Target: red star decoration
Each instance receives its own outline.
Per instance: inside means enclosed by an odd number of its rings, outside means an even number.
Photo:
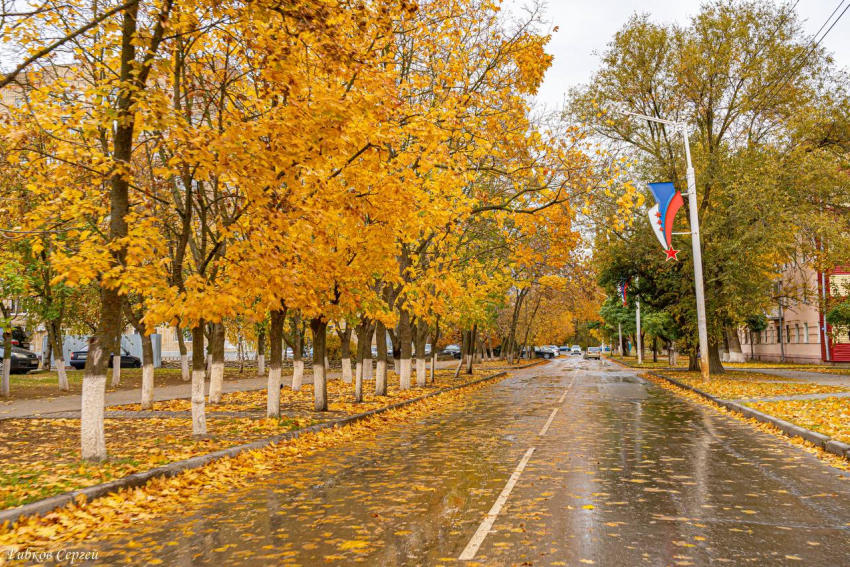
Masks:
[[[666,256],[667,254],[666,261],[672,260],[670,259],[678,261],[677,254],[681,251],[679,250],[674,250],[671,246],[671,249],[667,250],[665,250]]]

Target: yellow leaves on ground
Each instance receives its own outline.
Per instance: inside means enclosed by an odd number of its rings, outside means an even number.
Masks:
[[[460,384],[491,374],[493,370],[475,369],[473,376],[461,374],[456,380],[450,370],[437,370],[437,385],[400,391],[398,374],[388,374],[389,396],[374,397],[374,381],[364,382],[364,403],[353,403],[353,385],[334,380],[328,383],[330,412],[314,412],[312,385],[305,385],[300,392],[292,392],[288,387],[281,391],[282,419],[235,417],[207,419],[209,438],[199,439],[192,437],[191,417],[106,419],[106,437],[111,459],[101,464],[81,463],[78,444],[79,419],[25,419],[5,421],[0,429],[0,444],[9,449],[0,459],[0,509],[13,507],[65,492],[106,482],[137,472],[305,427],[315,423],[361,413],[417,397],[437,389]],[[264,416],[266,408],[266,390],[227,393],[221,405],[207,406],[207,412],[256,412]],[[179,399],[156,403],[155,411],[190,411],[190,400]],[[112,407],[108,410],[139,410],[138,404]]]
[[[748,418],[738,413],[730,411],[725,407],[708,400],[693,391],[687,390],[654,376],[647,374],[641,374],[640,376],[662,388],[687,398],[696,403],[710,407],[721,413],[749,424],[764,432],[791,443],[836,468],[850,471],[850,462],[824,450],[810,442],[799,437],[789,437],[776,427],[771,424],[762,422],[752,418]]]
[[[752,402],[745,405],[760,411],[777,417],[803,427],[831,437],[839,441],[850,443],[850,398],[844,397],[830,397],[830,398],[807,400],[792,400],[768,402]]]
[[[711,380],[707,383],[702,380],[698,372],[687,372],[671,371],[663,373],[664,375],[691,386],[696,387],[705,392],[723,399],[744,399],[813,394],[845,392],[846,388],[809,383],[805,383],[793,379],[775,375],[750,372],[731,371],[721,375],[712,375]]]
[[[7,546],[34,548],[55,545],[60,542],[85,540],[88,544],[120,534],[140,518],[149,518],[185,512],[187,506],[197,501],[201,490],[206,498],[212,492],[226,492],[247,484],[260,475],[273,473],[277,475],[286,474],[286,467],[301,455],[317,452],[376,434],[383,429],[403,421],[416,418],[463,401],[469,392],[487,386],[489,382],[482,383],[444,393],[407,406],[391,410],[348,426],[315,433],[308,433],[287,442],[244,453],[232,458],[218,460],[198,469],[193,469],[172,477],[159,477],[138,488],[124,491],[86,503],[82,502],[52,512],[42,517],[26,517],[13,526],[0,526],[0,547]],[[359,542],[342,543],[350,549],[359,549]],[[168,493],[168,498],[153,498]]]

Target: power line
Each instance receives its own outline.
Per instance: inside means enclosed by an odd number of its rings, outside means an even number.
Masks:
[[[842,6],[846,0],[841,1],[824,23],[815,34],[810,43],[811,47],[799,55],[792,59],[790,66],[790,74],[784,72],[783,76],[788,76],[780,83],[776,83],[768,89],[760,102],[754,107],[753,112],[757,112],[768,102],[778,94],[796,75],[802,67],[806,64],[809,57],[819,47],[822,42],[844,15],[850,7],[849,3],[818,40],[817,35],[822,31]],[[782,75],[776,80],[778,81],[782,80]],[[794,62],[799,59],[802,59],[799,63]]]

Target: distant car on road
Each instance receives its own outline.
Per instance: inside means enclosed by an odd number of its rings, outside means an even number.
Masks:
[[[596,358],[597,360],[601,359],[601,347],[588,347],[583,355],[584,359]]]
[[[24,374],[30,371],[38,368],[39,364],[38,356],[34,353],[26,349],[16,346],[12,344],[10,371],[11,374]],[[5,352],[5,346],[3,342],[0,342],[0,363],[2,363]]]
[[[542,346],[534,349],[535,357],[539,358],[550,359],[558,356],[558,350],[548,346]]]
[[[86,363],[88,352],[88,348],[76,351],[71,353],[69,364],[75,369],[79,370],[84,369]],[[122,348],[120,367],[123,368],[140,368],[142,364],[139,358],[130,354]],[[108,367],[113,368],[113,355],[110,353]]]
[[[570,346],[566,345],[563,345],[558,347],[560,352],[565,353],[565,354],[570,352]]]
[[[570,352],[571,355],[580,355],[582,354],[582,350],[580,346],[581,345],[572,345]]]

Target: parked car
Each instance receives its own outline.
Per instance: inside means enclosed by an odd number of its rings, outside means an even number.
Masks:
[[[585,359],[596,358],[597,360],[601,359],[601,347],[588,347],[585,352],[583,358]]]
[[[556,345],[543,345],[545,346],[552,349],[554,352],[556,357],[560,356],[561,354],[560,347]]]
[[[72,352],[70,358],[69,364],[75,369],[80,370],[84,368],[86,363],[88,352],[88,348]],[[122,348],[120,367],[123,368],[140,368],[142,364],[141,360],[137,357],[129,354],[126,350]],[[113,368],[113,355],[110,353],[108,367]]]
[[[440,353],[442,355],[450,355],[457,359],[461,359],[461,346],[454,344],[452,344],[445,347]]]
[[[557,349],[547,346],[540,347],[536,347],[534,350],[536,358],[550,359],[558,356]]]
[[[26,349],[16,346],[12,344],[10,371],[11,374],[24,374],[37,369],[39,365],[39,360],[36,354]],[[5,346],[3,342],[0,342],[0,363],[2,363],[5,352]]]
[[[580,346],[581,345],[572,345],[570,352],[571,355],[580,355],[582,354],[582,350]]]
[[[559,351],[563,353],[569,353],[570,350],[570,346],[567,345],[563,345],[558,347]]]

